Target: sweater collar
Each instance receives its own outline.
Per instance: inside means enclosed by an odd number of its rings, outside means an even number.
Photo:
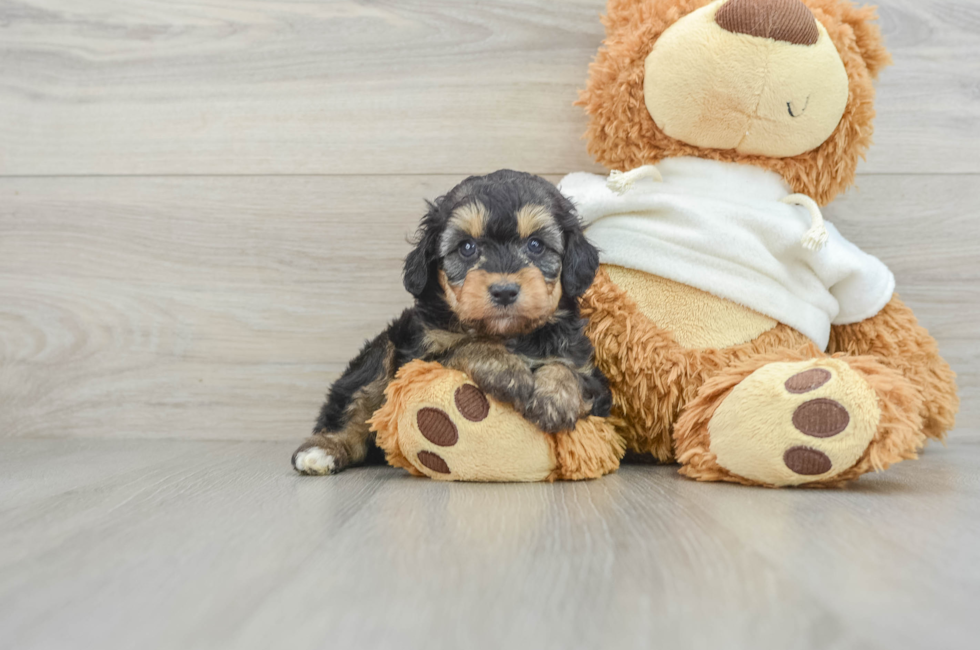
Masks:
[[[711,197],[741,203],[757,203],[761,201],[780,201],[793,191],[781,176],[775,172],[750,165],[712,160],[693,157],[677,157],[661,160],[656,166],[662,176],[664,184],[672,190],[678,190],[686,194]],[[653,184],[644,186],[653,188]]]
[[[633,191],[633,197],[642,201],[644,195],[669,195],[705,198],[724,201],[733,204],[751,205],[755,209],[777,203],[800,206],[810,213],[811,227],[801,240],[802,247],[813,251],[820,250],[828,240],[828,233],[819,207],[812,198],[802,194],[786,194],[791,190],[783,178],[774,172],[747,165],[709,160],[691,157],[667,158],[657,165],[645,165],[626,172],[613,171],[606,180],[605,187],[621,197]],[[599,214],[585,221],[590,222],[607,215]],[[638,186],[637,181],[648,181]]]

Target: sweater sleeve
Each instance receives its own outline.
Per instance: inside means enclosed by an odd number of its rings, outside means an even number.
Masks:
[[[836,325],[856,323],[876,315],[888,304],[894,294],[895,286],[894,276],[888,267],[876,257],[865,252],[843,237],[833,225],[827,223],[829,239],[825,255],[820,255],[820,260],[815,269],[824,279],[829,291],[839,304],[839,311],[831,322]]]

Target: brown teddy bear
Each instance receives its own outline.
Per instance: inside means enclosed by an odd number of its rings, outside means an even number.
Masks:
[[[560,185],[589,226],[588,234],[601,250],[602,268],[582,304],[599,367],[608,375],[614,398],[613,418],[582,420],[576,430],[551,437],[533,428],[507,407],[480,398],[480,418],[470,416],[468,378],[434,364],[410,363],[389,387],[386,404],[372,420],[391,464],[443,480],[532,480],[594,478],[615,469],[623,449],[664,462],[678,461],[686,477],[768,486],[832,486],[915,455],[929,437],[941,439],[953,425],[958,404],[953,375],[930,336],[895,294],[892,272],[824,222],[819,209],[853,184],[857,162],[871,143],[875,76],[889,61],[871,10],[844,0],[608,0],[607,38],[593,65],[580,103],[589,115],[588,148],[597,161],[615,171],[607,178],[590,174],[569,174]],[[438,409],[445,417],[435,434],[419,430],[423,409]],[[436,452],[449,459],[437,470],[418,459]],[[451,428],[452,447],[429,450]]]
[[[885,266],[823,223],[819,209],[853,184],[857,162],[871,143],[874,90],[872,81],[889,60],[871,10],[842,0],[609,0],[605,43],[591,67],[588,85],[579,101],[591,118],[587,133],[589,153],[614,172],[608,180],[584,173],[567,176],[560,186],[591,225],[587,233],[603,252],[603,268],[583,304],[599,367],[608,374],[629,450],[682,464],[681,474],[700,480],[722,480],[754,485],[834,485],[914,456],[928,438],[942,439],[953,424],[958,404],[953,375],[930,336],[894,292],[894,278]]]

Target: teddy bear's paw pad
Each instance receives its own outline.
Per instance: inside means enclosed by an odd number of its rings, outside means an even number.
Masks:
[[[828,438],[843,432],[847,427],[850,421],[850,416],[846,409],[836,401],[825,398],[819,398],[801,404],[795,411],[792,418],[793,426],[803,434],[817,438]]]
[[[429,393],[429,399],[411,412],[399,434],[402,451],[419,472],[438,480],[489,481],[534,481],[546,479],[555,467],[554,453],[546,435],[537,430],[509,406],[493,402],[474,384],[459,380],[460,375],[446,374],[436,389]]]
[[[803,446],[795,446],[787,450],[782,459],[788,468],[797,474],[804,476],[814,476],[827,473],[832,469],[832,461],[828,456],[818,450]]]
[[[434,444],[443,447],[455,446],[459,439],[459,432],[451,417],[444,411],[438,408],[426,407],[419,410],[416,416],[416,422],[419,430],[425,438]],[[475,385],[465,384],[457,389],[454,394],[454,403],[459,413],[467,420],[471,422],[479,422],[485,419],[489,413],[489,403],[486,397]]]
[[[439,408],[425,407],[418,410],[416,417],[416,423],[418,430],[427,441],[440,447],[453,447],[459,440],[459,431],[449,415]],[[422,466],[435,473],[448,476],[452,473],[446,460],[437,453],[423,449],[417,452],[416,457],[418,461]],[[456,401],[458,406],[461,387],[456,392]]]
[[[481,390],[472,384],[464,384],[455,391],[454,396],[454,403],[459,412],[468,420],[472,422],[479,422],[483,420],[488,416],[490,408],[489,403],[487,398]]]
[[[813,361],[768,364],[757,370],[739,383],[717,408],[708,425],[710,448],[720,466],[734,474],[752,481],[781,486],[833,481],[834,477],[851,467],[861,458],[874,438],[880,416],[875,393],[862,376],[840,359],[818,359]]]
[[[459,440],[459,431],[452,419],[446,412],[438,408],[424,407],[416,413],[416,423],[419,431],[426,440],[440,447],[450,447],[456,445]],[[480,422],[489,415],[489,402],[483,392],[471,384],[464,384],[454,392],[454,404],[458,412],[469,422]],[[430,470],[440,474],[451,474],[448,463],[434,451],[420,450],[417,455],[418,462]]]
[[[802,394],[810,392],[822,386],[831,380],[833,375],[830,371],[824,368],[813,368],[796,374],[785,381],[784,386],[788,392],[795,394]]]
[[[451,471],[445,460],[436,453],[423,450],[418,452],[417,456],[418,460],[423,466],[436,473],[450,475]]]
[[[427,407],[419,410],[416,416],[417,427],[423,436],[430,442],[441,447],[449,447],[455,445],[458,441],[459,437],[457,428],[448,415],[440,409]]]

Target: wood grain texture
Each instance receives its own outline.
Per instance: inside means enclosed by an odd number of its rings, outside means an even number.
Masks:
[[[973,648],[980,626],[974,610],[980,594],[980,443],[959,441],[841,491],[765,490],[684,480],[673,467],[631,466],[598,481],[575,484],[439,484],[388,468],[357,469],[329,478],[298,477],[288,468],[289,443],[3,439],[0,450],[0,646],[22,650],[49,648],[323,648],[601,648],[699,647],[768,649]]]
[[[0,175],[485,173],[502,166],[560,173],[592,166],[580,137],[587,123],[581,110],[572,106],[604,33],[598,19],[604,0],[497,0],[482,2],[447,0],[402,0],[398,2],[221,0],[204,3],[98,0],[0,0]],[[980,172],[977,141],[980,125],[980,7],[971,0],[881,0],[881,24],[896,63],[880,78],[876,143],[863,170],[877,173]]]
[[[366,340],[410,302],[400,280],[401,260],[409,249],[408,239],[423,212],[423,200],[447,191],[458,179],[450,176],[387,177],[141,178],[0,179],[0,436],[114,436],[254,439],[299,438],[307,433],[327,387]],[[976,264],[980,224],[973,215],[980,198],[977,176],[905,176],[862,176],[861,187],[828,210],[828,215],[852,241],[882,258],[896,273],[900,292],[939,341],[943,352],[959,373],[964,404],[960,422],[974,429],[980,418],[980,330],[980,271]]]
[[[400,280],[401,261],[424,208],[423,198],[443,193],[454,180],[412,178],[0,179],[0,282],[2,333],[0,372],[0,408],[5,435],[165,435],[224,438],[306,434],[329,382],[363,343],[410,302]]]

